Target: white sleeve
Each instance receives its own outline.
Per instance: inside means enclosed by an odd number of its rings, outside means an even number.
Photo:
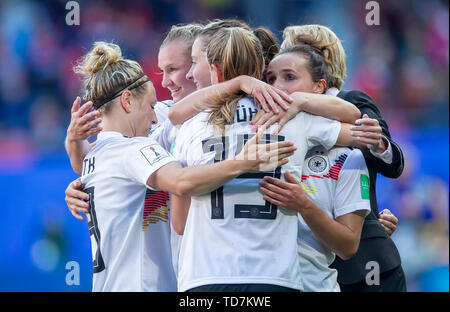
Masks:
[[[174,142],[176,138],[178,131],[178,129],[171,123],[169,119],[166,119],[163,123],[158,126],[149,136],[150,137],[160,144],[165,150],[170,152],[172,145]]]
[[[150,188],[147,184],[148,178],[156,171],[163,166],[170,162],[177,161],[168,152],[155,141],[151,139],[146,139],[132,144],[124,154],[124,158],[123,158],[125,170],[131,179]]]
[[[336,143],[341,129],[341,123],[338,121],[329,119],[319,116],[304,113],[303,121],[307,139],[308,150],[314,146],[321,145],[327,149],[331,149]]]
[[[366,210],[366,217],[370,212],[370,198],[369,173],[362,152],[358,149],[353,149],[348,155],[340,171],[336,187],[334,198],[334,214],[335,218],[358,210]]]
[[[204,128],[198,125],[202,125],[203,119],[197,115],[197,116],[183,124],[179,130],[176,139],[172,148],[172,154],[184,167],[189,166],[193,166],[203,164],[209,164],[214,162],[216,151],[210,151],[203,152],[203,135],[198,131]],[[210,139],[213,141],[216,139],[212,138]],[[207,131],[205,127],[205,131]]]
[[[165,103],[163,102],[157,102],[154,107],[155,112],[158,122],[158,124],[162,124],[163,123],[168,119],[168,115],[170,107]]]
[[[187,126],[183,125],[180,129],[179,133],[172,145],[171,150],[173,157],[181,163],[184,168],[185,166],[186,168],[188,159],[187,158],[188,154],[188,150],[186,146],[190,145],[190,142],[185,142],[183,141],[190,139],[186,136],[187,130],[186,132],[186,127]]]

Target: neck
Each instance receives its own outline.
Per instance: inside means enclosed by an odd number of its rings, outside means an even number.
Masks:
[[[133,131],[133,129],[130,124],[125,121],[123,122],[119,122],[116,120],[111,119],[113,118],[104,117],[102,121],[99,126],[104,130],[101,131],[112,131],[121,133],[123,136],[130,137],[135,137],[136,135],[135,131]]]

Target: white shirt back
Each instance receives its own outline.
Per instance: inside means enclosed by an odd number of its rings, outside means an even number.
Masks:
[[[176,280],[171,259],[169,210],[167,193],[153,190],[146,187],[147,178],[161,167],[170,162],[175,161],[160,145],[151,138],[141,137],[127,138],[116,132],[101,132],[98,136],[97,143],[84,159],[82,181],[86,192],[90,193],[90,212],[87,219],[91,236],[94,271],[93,280],[93,291],[176,291]]]
[[[277,285],[302,290],[297,247],[298,218],[296,213],[275,206],[265,201],[259,189],[258,182],[265,175],[283,177],[284,170],[288,170],[300,181],[302,166],[307,151],[314,145],[321,144],[330,149],[336,142],[340,129],[340,123],[317,116],[301,113],[289,122],[278,136],[266,134],[261,143],[268,141],[286,140],[293,141],[298,148],[287,165],[265,173],[245,174],[234,179],[212,193],[192,197],[190,209],[181,246],[178,282],[179,291],[184,291],[194,287],[210,284],[258,283]],[[207,113],[202,113],[188,121],[181,127],[175,144],[174,155],[183,165],[188,166],[211,163],[232,157],[240,151],[246,141],[253,135],[249,122],[257,110],[252,100],[245,98],[239,102],[235,117],[235,123],[226,129],[225,135],[217,138],[213,136],[212,126],[206,124]]]
[[[364,158],[360,150],[341,147],[337,147],[327,150],[320,146],[317,146],[308,151],[303,168],[302,181],[306,195],[312,200],[332,219],[359,210],[364,210],[367,215],[370,211],[369,188],[369,174]],[[335,260],[335,254],[326,247],[317,239],[300,214],[299,221],[298,242],[303,285],[303,290],[310,292],[326,292],[341,291],[337,282],[337,271],[328,266]]]

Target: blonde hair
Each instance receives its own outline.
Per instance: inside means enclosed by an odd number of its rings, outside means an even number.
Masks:
[[[283,33],[283,37],[286,47],[304,43],[304,36],[313,37],[315,41],[319,42],[323,45],[328,47],[324,53],[324,58],[327,65],[327,75],[328,79],[327,83],[330,88],[334,87],[340,90],[346,78],[346,58],[345,51],[337,35],[328,27],[320,25],[301,25],[299,26],[289,26],[284,29]]]
[[[92,50],[79,60],[77,64],[74,68],[74,72],[83,76],[84,100],[93,102],[93,107],[99,110],[100,113],[105,113],[110,109],[112,100],[107,101],[117,93],[126,88],[130,88],[145,79],[149,79],[144,74],[142,68],[137,62],[123,58],[120,47],[116,44],[100,41],[94,43]],[[145,84],[134,89],[136,93],[140,95],[144,93],[145,89]]]
[[[263,78],[263,71],[264,57],[261,44],[257,37],[250,31],[237,26],[230,28],[222,28],[213,36],[207,46],[206,53],[209,64],[215,64],[222,72],[224,81],[229,80],[241,75],[247,75],[259,79]],[[235,95],[220,99],[215,103],[210,106],[211,110],[209,116],[208,123],[212,124],[223,132],[226,125],[233,123],[238,101],[246,96],[242,91]]]
[[[260,42],[262,46],[264,56],[265,64],[266,69],[270,62],[280,50],[279,46],[277,42],[274,34],[268,29],[263,27],[259,27],[253,30],[250,27],[250,26],[243,21],[236,19],[226,19],[222,20],[216,19],[205,25],[203,29],[198,36],[201,38],[203,47],[202,46],[202,51],[205,52],[207,47],[207,43],[211,40],[218,31],[223,28],[228,28],[239,27],[252,32],[257,37]]]
[[[180,24],[176,25],[173,25],[163,41],[160,47],[160,49],[166,45],[173,42],[180,41],[186,44],[186,47],[185,53],[190,59],[192,46],[195,39],[200,33],[203,30],[204,26],[200,24]]]

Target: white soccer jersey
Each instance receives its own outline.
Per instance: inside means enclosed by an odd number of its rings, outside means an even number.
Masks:
[[[328,151],[319,145],[308,151],[303,168],[302,181],[306,195],[330,217],[334,219],[340,216],[360,210],[366,210],[366,215],[370,213],[369,186],[369,173],[363,155],[359,149],[343,148],[335,147]],[[303,290],[311,292],[340,291],[337,281],[337,271],[328,266],[334,261],[335,254],[328,249],[319,241],[299,213],[299,223],[298,240],[300,260],[300,267],[302,274]]]
[[[171,148],[175,140],[178,133],[178,129],[172,124],[168,118],[168,114],[170,109],[174,102],[171,100],[161,102],[157,102],[154,108],[157,116],[158,122],[157,124],[153,126],[149,135],[152,138],[160,144],[166,151],[171,152]],[[175,273],[177,273],[179,249],[181,245],[182,236],[177,234],[171,224],[171,236],[172,258],[172,262],[174,267]],[[158,197],[150,196],[148,199],[151,205],[154,200],[156,204],[160,201]],[[170,193],[165,192],[164,196],[170,198]],[[160,196],[162,196],[163,191],[159,191]],[[169,203],[169,209],[170,207],[170,201]]]
[[[146,183],[151,174],[166,164],[175,160],[154,139],[143,137],[126,138],[117,132],[100,132],[95,146],[85,157],[83,164],[82,182],[84,186],[84,191],[90,194],[90,212],[87,217],[91,239],[94,269],[93,280],[93,291],[176,291],[176,279],[172,265],[170,244],[169,197],[167,193],[147,188]]]
[[[270,172],[241,175],[211,193],[192,197],[190,209],[181,246],[178,280],[179,291],[184,291],[198,286],[210,284],[258,283],[277,285],[301,290],[301,282],[297,248],[298,217],[296,213],[276,206],[265,201],[259,189],[258,181],[265,175],[281,178],[283,170],[288,170],[300,180],[304,158],[309,148],[320,143],[330,149],[336,142],[340,129],[340,123],[301,112],[296,118],[289,122],[278,136],[266,134],[261,141],[290,140],[299,148],[282,170],[278,168]],[[206,125],[206,113],[202,113],[187,122],[181,127],[175,144],[174,155],[183,165],[188,166],[211,163],[232,157],[240,151],[246,141],[253,135],[249,122],[257,110],[252,100],[245,98],[240,101],[235,115],[235,123],[228,127],[224,136],[214,137],[212,127]]]
[[[169,100],[168,101],[158,102],[155,106],[155,111],[158,121],[158,123],[152,127],[149,136],[159,143],[163,148],[170,152],[170,150],[175,140],[178,133],[178,129],[172,124],[168,118],[169,109],[173,105],[173,101]]]

